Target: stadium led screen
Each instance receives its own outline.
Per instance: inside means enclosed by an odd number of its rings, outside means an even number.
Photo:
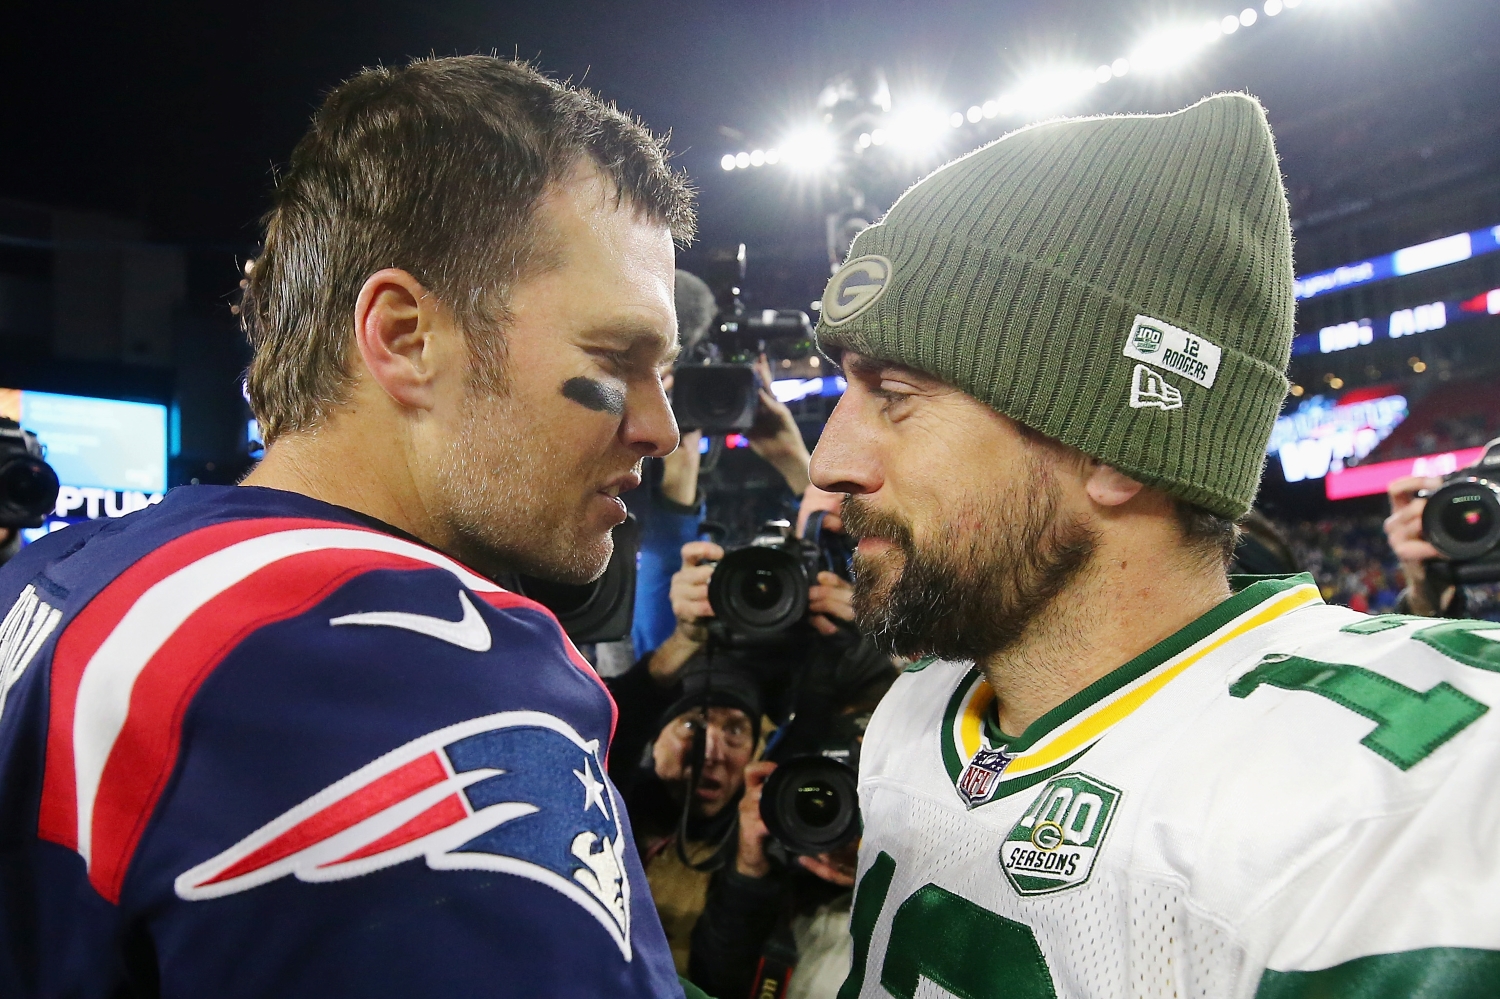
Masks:
[[[1296,278],[1294,288],[1296,299],[1303,300],[1349,288],[1445,266],[1500,250],[1500,226],[1490,226],[1465,233],[1460,233],[1365,260]]]
[[[1379,494],[1385,492],[1390,482],[1405,476],[1441,476],[1472,465],[1483,456],[1485,448],[1481,446],[1466,449],[1346,468],[1328,473],[1325,479],[1325,492],[1330,501]]]
[[[44,527],[25,533],[36,536],[81,520],[121,516],[160,501],[167,487],[168,417],[166,405],[12,389],[0,389],[0,415],[15,419],[22,427],[36,434],[61,483],[57,505]]]

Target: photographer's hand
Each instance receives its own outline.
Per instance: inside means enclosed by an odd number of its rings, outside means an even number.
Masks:
[[[711,542],[695,541],[686,544],[681,548],[682,568],[672,576],[669,597],[677,623],[674,633],[652,654],[648,669],[653,679],[659,686],[668,686],[675,681],[681,669],[706,643],[708,636],[707,626],[702,620],[715,616],[708,598],[708,583],[714,568],[704,562],[715,562],[724,557],[723,548]]]
[[[1392,549],[1399,561],[1408,586],[1408,602],[1413,612],[1420,615],[1433,615],[1439,613],[1439,607],[1434,605],[1433,597],[1438,596],[1439,603],[1446,604],[1451,597],[1452,587],[1442,595],[1433,595],[1427,585],[1425,560],[1443,557],[1423,536],[1422,515],[1427,500],[1418,497],[1418,491],[1438,489],[1442,483],[1441,477],[1412,477],[1396,479],[1387,486],[1392,512],[1384,523],[1385,532]]]
[[[796,859],[802,867],[820,878],[833,884],[848,887],[854,887],[857,862],[857,841],[831,853],[826,853],[813,856],[800,856]]]
[[[760,761],[749,764],[744,771],[744,792],[739,805],[739,841],[735,864],[736,872],[748,878],[764,878],[769,872],[771,866],[763,848],[769,832],[760,814],[760,805],[764,784],[777,765],[772,762]]]
[[[747,435],[752,450],[777,469],[793,492],[801,496],[811,483],[809,472],[810,456],[800,430],[789,408],[779,401],[770,390],[772,376],[768,360],[763,353],[752,366],[760,379],[759,397],[760,403],[755,425]]]
[[[826,637],[838,633],[838,626],[829,618],[836,618],[845,622],[853,622],[855,618],[852,600],[853,596],[853,585],[832,572],[824,571],[818,574],[816,584],[809,588],[809,621],[818,632]]]

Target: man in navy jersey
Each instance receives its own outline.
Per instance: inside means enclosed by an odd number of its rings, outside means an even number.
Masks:
[[[601,573],[642,457],[670,453],[679,438],[659,376],[675,353],[674,241],[691,237],[692,198],[657,139],[614,107],[507,60],[468,56],[365,71],[330,93],[281,176],[243,308],[253,353],[248,390],[269,449],[242,487],[186,487],[133,517],[70,527],[35,543],[0,571],[0,790],[0,996],[681,996],[681,991],[606,761],[615,720],[612,700],[548,611],[497,584],[518,571],[578,583]]]

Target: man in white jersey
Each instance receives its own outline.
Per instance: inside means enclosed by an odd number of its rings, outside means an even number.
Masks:
[[[1500,996],[1500,710],[1500,624],[1362,615],[1323,604],[1310,577],[1226,579],[1225,566],[1257,485],[1269,432],[1285,393],[1293,310],[1290,227],[1271,134],[1254,98],[1226,93],[1172,115],[1061,120],[1021,130],[932,174],[859,238],[823,296],[818,342],[842,363],[849,383],[813,454],[813,482],[847,495],[844,523],[859,538],[855,603],[862,629],[916,660],[881,704],[864,739],[859,791],[865,826],[853,914],[854,965],[839,999],[954,995],[967,999],[1166,996],[1255,997]]]

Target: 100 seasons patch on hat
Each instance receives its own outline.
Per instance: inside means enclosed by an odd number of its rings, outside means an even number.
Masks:
[[[1147,484],[1228,518],[1245,514],[1255,494],[1271,429],[1286,392],[1294,306],[1290,224],[1272,136],[1260,103],[1245,94],[1220,94],[1171,115],[1062,119],[1021,129],[937,171],[905,193],[881,223],[862,232],[825,292],[817,332],[820,347],[893,360],[941,378],[1040,433],[1080,449]]]

